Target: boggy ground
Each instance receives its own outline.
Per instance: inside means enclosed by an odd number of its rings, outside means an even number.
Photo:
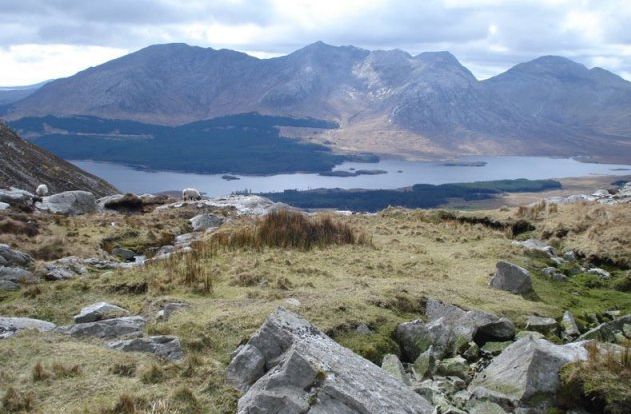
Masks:
[[[261,247],[225,247],[199,242],[193,254],[133,269],[91,273],[88,277],[69,281],[45,282],[14,292],[0,292],[0,316],[28,316],[67,325],[82,307],[103,300],[148,317],[147,333],[179,335],[187,357],[178,364],[162,361],[150,355],[107,350],[99,340],[77,339],[53,333],[23,333],[0,342],[0,396],[8,406],[40,413],[234,413],[238,396],[224,381],[225,369],[236,346],[249,337],[278,305],[297,311],[340,343],[379,364],[383,354],[399,352],[391,336],[398,323],[419,318],[425,296],[466,307],[492,311],[512,318],[519,326],[530,313],[559,318],[563,311],[570,309],[581,323],[591,314],[613,309],[631,313],[628,266],[631,262],[631,205],[579,204],[450,214],[440,211],[416,211],[389,209],[378,214],[335,217],[368,237],[361,243],[302,249]],[[102,240],[136,229],[138,235],[120,239],[129,245],[148,238],[149,230],[173,235],[187,230],[187,219],[196,213],[185,209],[160,211],[134,216],[111,215],[70,218],[39,218],[39,236],[1,234],[0,240],[33,253],[38,247],[33,238],[59,237],[65,254],[95,255],[103,245]],[[540,273],[549,261],[541,256],[527,254],[512,241],[532,237],[543,238],[560,250],[573,249],[612,272],[612,279],[606,282],[582,273],[565,282],[553,282]],[[498,259],[510,260],[531,270],[535,294],[524,297],[489,288],[488,282]],[[191,306],[162,323],[154,318],[161,302],[169,300],[185,301]],[[227,236],[252,223],[250,218],[236,218],[218,231]],[[519,220],[529,221],[536,229],[514,236],[510,226]],[[363,322],[374,332],[363,336],[354,329]]]

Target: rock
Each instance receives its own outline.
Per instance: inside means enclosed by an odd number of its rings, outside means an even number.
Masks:
[[[542,317],[532,315],[528,316],[525,329],[528,330],[539,332],[545,335],[551,334],[555,334],[558,328],[558,324],[554,319],[550,318]]]
[[[522,242],[518,241],[514,241],[513,244],[519,245],[529,251],[533,252],[542,253],[547,256],[551,257],[556,256],[554,248],[537,239],[529,239]]]
[[[480,355],[480,347],[474,342],[469,342],[467,349],[463,352],[462,356],[470,362],[472,362],[478,360]]]
[[[93,322],[101,320],[123,317],[129,315],[129,311],[115,305],[104,302],[99,302],[82,308],[79,314],[74,316],[74,323],[80,323]]]
[[[0,202],[0,211],[9,209],[10,208],[10,204],[4,202]]]
[[[555,345],[544,339],[534,339],[530,337],[524,337],[508,347],[497,357],[492,360],[491,364],[476,376],[468,389],[476,398],[514,407],[526,407],[541,410],[535,412],[543,412],[553,404],[559,384],[559,371],[561,367],[568,363],[587,359],[588,354],[582,343],[574,343],[563,345]]]
[[[301,301],[296,298],[286,298],[284,301],[285,304],[289,306],[296,307],[300,307],[301,305]]]
[[[0,266],[17,266],[24,267],[30,265],[33,260],[31,256],[19,250],[13,249],[9,246],[5,244],[0,244]]]
[[[103,197],[97,200],[97,207],[99,212],[109,211],[132,212],[142,211],[144,203],[143,199],[135,194],[131,193],[127,193],[125,194],[119,194]]]
[[[571,340],[575,339],[580,335],[580,331],[574,317],[570,311],[565,311],[562,318],[561,323],[563,330],[563,337],[567,340]]]
[[[410,381],[399,359],[396,355],[392,354],[386,354],[383,359],[381,367],[382,369],[405,385],[410,385]]]
[[[15,283],[8,280],[4,280],[0,279],[0,291],[15,291],[20,289],[20,285]]]
[[[130,316],[103,320],[94,322],[80,323],[73,325],[58,328],[59,333],[67,334],[76,337],[89,336],[104,339],[111,339],[123,336],[137,336],[141,335],[146,323],[145,319],[140,316]]]
[[[569,250],[563,253],[563,257],[565,260],[574,262],[575,261],[578,259],[577,255],[573,250]]]
[[[603,323],[583,334],[579,338],[579,340],[596,339],[605,342],[616,342],[616,333],[621,332],[624,334],[625,325],[631,324],[631,314],[627,314],[612,321]]]
[[[53,267],[46,270],[46,273],[44,274],[44,278],[49,281],[55,281],[72,279],[78,277],[77,273],[65,268],[57,267]]]
[[[434,342],[433,336],[427,328],[425,323],[419,320],[403,323],[398,326],[395,332],[395,337],[401,348],[402,357],[406,361],[415,361],[421,353],[425,352]]]
[[[212,214],[203,213],[194,217],[189,220],[194,231],[205,231],[211,228],[215,228],[221,226],[224,221],[223,217]]]
[[[592,274],[596,275],[602,279],[609,279],[611,278],[611,274],[603,269],[599,268],[590,268],[587,272],[588,274]]]
[[[0,280],[5,281],[11,282],[16,284],[25,283],[36,283],[37,279],[32,272],[26,270],[18,267],[8,267],[0,266]]]
[[[179,302],[169,302],[162,305],[162,309],[157,313],[157,319],[162,320],[168,320],[172,314],[183,309],[190,307],[189,303]]]
[[[445,359],[439,362],[437,368],[437,373],[441,375],[448,376],[455,376],[464,380],[469,380],[469,367],[466,360],[459,356],[454,357]]]
[[[110,342],[106,345],[110,348],[126,352],[138,352],[151,353],[163,358],[173,361],[179,360],[184,357],[179,338],[175,336],[152,336],[145,338],[138,338],[127,340],[122,340]]]
[[[517,294],[524,294],[532,291],[532,287],[531,276],[527,270],[514,264],[500,260],[496,265],[496,271],[495,275],[491,280],[490,285],[494,288],[511,292]]]
[[[479,343],[484,343],[488,341],[504,341],[513,339],[515,332],[515,327],[512,321],[506,318],[498,318],[500,319],[479,326],[473,338]]]
[[[549,278],[556,281],[567,281],[568,278],[563,273],[559,272],[556,268],[552,267],[547,267],[542,270],[543,274]]]
[[[16,207],[21,208],[27,208],[32,206],[35,195],[27,191],[19,189],[12,187],[8,189],[0,189],[0,202]]]
[[[181,249],[183,247],[188,247],[190,246],[192,242],[199,240],[202,236],[200,233],[184,233],[186,234],[179,235],[175,238],[174,242],[175,246],[173,246],[177,249]]]
[[[427,377],[432,376],[436,369],[436,362],[433,353],[433,348],[431,345],[427,350],[419,355],[414,362],[412,366],[412,369],[417,380],[421,380]]]
[[[36,330],[40,332],[45,332],[53,330],[56,326],[54,323],[36,319],[17,317],[0,317],[0,339],[4,339],[14,335],[18,332],[24,330]]]
[[[137,255],[138,254],[133,251],[129,249],[118,247],[117,247],[113,249],[112,250],[111,254],[119,258],[124,261],[134,261]]]
[[[300,412],[323,413],[410,413],[431,414],[433,409],[430,404],[410,388],[402,386],[400,382],[375,365],[338,344],[299,316],[280,308],[273,313],[233,359],[227,370],[227,381],[245,393],[238,402],[238,414],[255,413],[296,413]]]
[[[366,324],[362,323],[356,327],[356,332],[361,335],[368,335],[372,333],[372,331]]]
[[[465,311],[461,308],[434,300],[428,300],[426,306],[426,313],[431,321],[426,324],[419,320],[411,322],[400,324],[395,332],[395,336],[401,348],[404,361],[411,362],[428,349],[430,345],[434,345],[434,356],[439,359],[466,351],[469,342],[473,340],[480,344],[490,340],[505,340],[513,338],[515,330],[514,326],[510,320],[503,318],[499,318],[493,314],[476,310]]]
[[[97,208],[96,199],[92,193],[85,191],[68,191],[41,198],[42,201],[35,204],[36,208],[53,213],[72,215],[78,215],[96,212]]]

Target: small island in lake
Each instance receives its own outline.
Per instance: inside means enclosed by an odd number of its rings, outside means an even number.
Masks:
[[[221,178],[228,181],[236,180],[240,180],[240,178],[236,176],[232,175],[222,175],[222,177]]]
[[[341,170],[321,172],[317,174],[321,176],[334,177],[354,177],[362,175],[374,175],[387,174],[387,171],[383,170],[376,169],[374,170],[363,170],[345,171]]]
[[[449,161],[441,164],[441,165],[451,167],[483,167],[487,165],[487,161]]]

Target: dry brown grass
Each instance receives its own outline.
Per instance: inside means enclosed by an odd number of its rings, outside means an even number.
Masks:
[[[367,245],[371,243],[370,238],[363,232],[358,232],[347,224],[336,220],[331,215],[321,215],[310,217],[298,212],[280,210],[269,214],[249,225],[234,229],[229,232],[218,233],[212,240],[222,246],[233,248],[251,248],[260,249],[264,247],[281,248],[294,248],[302,250],[309,250],[315,247],[323,247],[332,245],[359,244]]]

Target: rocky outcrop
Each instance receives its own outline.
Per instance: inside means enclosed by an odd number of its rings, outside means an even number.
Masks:
[[[586,332],[579,337],[580,340],[595,339],[607,342],[617,342],[623,338],[631,339],[631,314],[622,316],[609,322],[606,322]]]
[[[225,220],[223,217],[212,214],[203,213],[194,217],[189,220],[194,231],[205,231],[211,228],[215,228],[221,226]]]
[[[112,339],[124,336],[141,336],[147,321],[142,316],[128,316],[91,322],[74,324],[69,326],[59,327],[58,332],[76,337],[94,337],[104,339]]]
[[[30,208],[32,206],[35,195],[27,191],[19,189],[14,187],[11,187],[7,189],[0,188],[0,202],[7,204],[7,205],[22,209],[26,208]],[[0,123],[0,129],[2,126]]]
[[[53,213],[71,215],[78,215],[96,212],[97,210],[96,198],[91,192],[83,191],[68,191],[41,198],[43,201],[35,203],[37,209]]]
[[[532,238],[525,241],[514,241],[513,244],[518,245],[530,252],[538,253],[542,254],[546,256],[552,257],[557,256],[553,247],[548,245],[542,241],[537,239],[532,239]]]
[[[568,363],[587,359],[588,354],[582,343],[573,343],[565,345],[555,345],[544,339],[537,339],[527,336],[517,341],[508,347],[474,378],[469,390],[477,399],[490,401],[501,405],[511,411],[517,407],[534,409],[536,413],[543,412],[554,405],[556,393],[560,384],[559,373],[561,367]]]
[[[24,330],[36,330],[40,332],[47,332],[52,330],[57,326],[53,323],[36,319],[17,317],[0,317],[0,339],[4,339],[14,335],[18,332]]]
[[[112,341],[107,344],[109,348],[126,352],[137,352],[150,353],[165,359],[173,361],[179,360],[184,357],[179,338],[174,336],[152,336],[144,338],[138,338],[127,340]]]
[[[541,317],[532,315],[527,318],[525,329],[539,332],[545,335],[552,334],[557,333],[558,325],[554,318]]]
[[[434,356],[439,359],[445,356],[455,355],[460,350],[467,347],[469,342],[474,341],[480,344],[490,341],[504,341],[514,338],[515,328],[511,321],[493,314],[477,310],[466,311],[453,305],[449,305],[429,298],[426,305],[426,314],[429,320],[427,323],[420,320],[400,324],[395,331],[395,337],[400,345],[402,354],[405,361],[412,362],[432,345],[434,350]]]
[[[21,251],[13,249],[9,246],[5,244],[0,244],[0,266],[22,266],[20,267],[28,266],[33,260],[31,256]]]
[[[296,413],[301,412],[322,413],[432,413],[433,409],[426,400],[375,365],[336,343],[308,322],[297,315],[280,308],[271,315],[245,346],[239,349],[227,369],[227,380],[244,393],[238,404],[238,413]]]
[[[75,323],[80,323],[93,322],[101,320],[129,316],[129,311],[118,306],[103,302],[98,302],[81,309],[80,313],[73,317]]]
[[[496,265],[496,272],[489,285],[494,288],[511,292],[517,294],[524,294],[532,291],[532,282],[530,274],[526,269],[511,263],[503,261],[499,261]]]

